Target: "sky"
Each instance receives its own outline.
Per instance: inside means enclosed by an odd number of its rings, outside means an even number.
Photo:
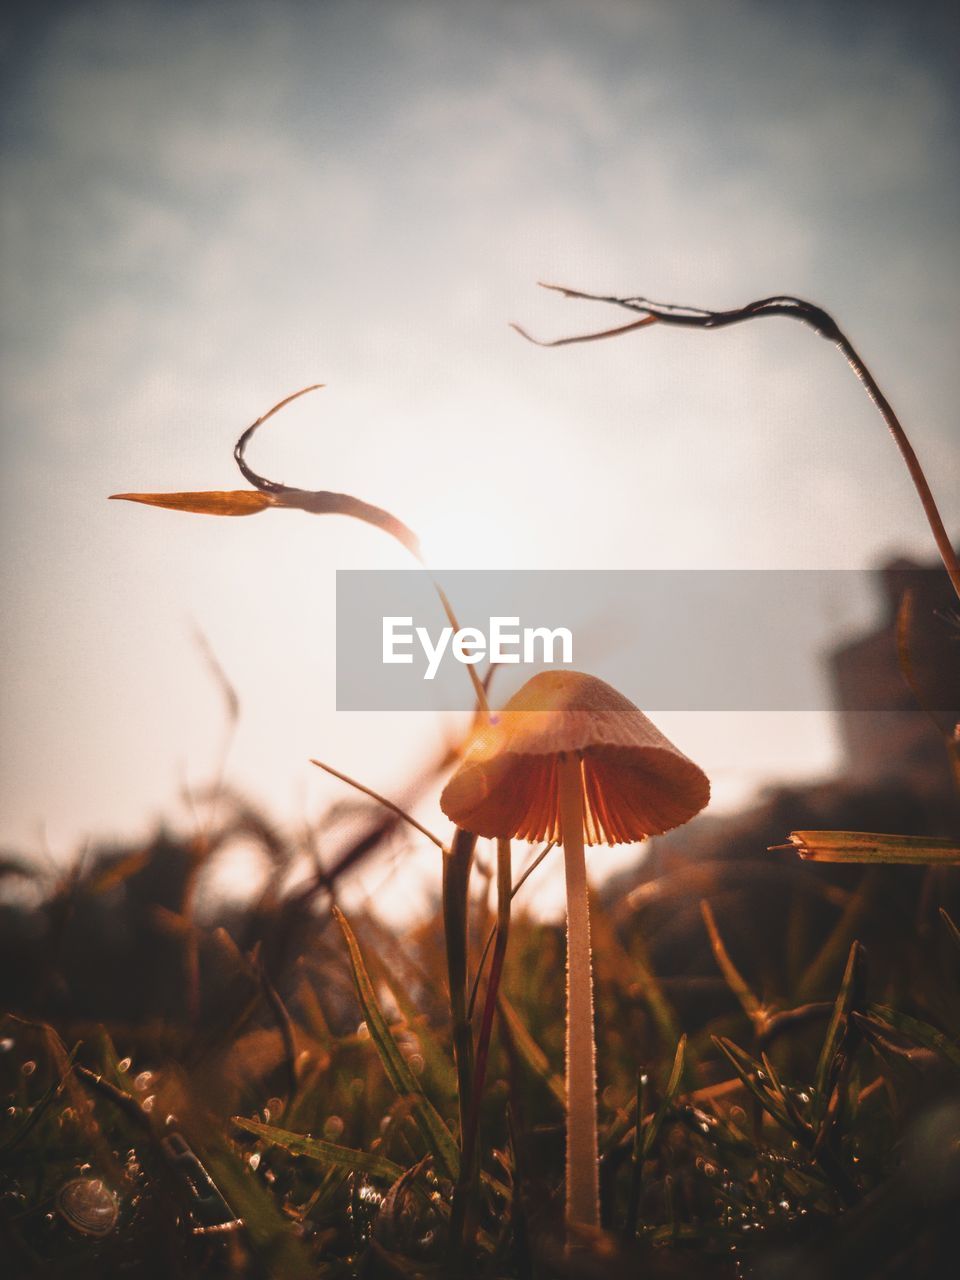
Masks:
[[[930,558],[931,536],[894,445],[837,353],[798,325],[776,320],[709,335],[654,329],[612,342],[545,352],[522,341],[509,320],[547,338],[617,322],[617,315],[536,289],[537,280],[722,308],[775,292],[805,296],[831,310],[862,352],[907,426],[953,534],[960,528],[957,438],[960,172],[955,7],[595,0],[591,3],[122,3],[6,5],[2,25],[0,576],[0,842],[64,862],[87,838],[143,836],[160,817],[189,824],[180,793],[213,777],[224,739],[223,701],[195,639],[201,630],[241,699],[226,777],[290,824],[311,820],[343,792],[306,763],[315,755],[395,797],[455,732],[457,721],[421,714],[336,713],[334,702],[333,599],[336,568],[408,568],[406,555],[376,531],[345,520],[279,512],[231,522],[107,502],[115,491],[238,487],[231,449],[241,429],[284,395],[312,381],[326,384],[269,425],[248,455],[263,473],[299,486],[346,490],[390,509],[416,529],[437,568],[866,568],[897,552]],[[676,713],[660,724],[711,776],[720,809],[772,779],[822,776],[836,766],[838,738],[826,714],[736,717]],[[838,635],[870,622],[870,600],[834,600]],[[442,830],[434,796],[417,813]]]

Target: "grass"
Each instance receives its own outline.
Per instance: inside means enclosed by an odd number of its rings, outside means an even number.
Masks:
[[[203,848],[162,835],[146,850],[99,850],[30,906],[7,906],[3,932],[6,1017],[0,1029],[0,1200],[6,1257],[16,1275],[447,1276],[462,1268],[478,1276],[932,1275],[953,1240],[952,1204],[960,1188],[960,958],[956,872],[951,868],[802,866],[788,850],[766,854],[761,827],[752,850],[718,840],[714,857],[698,861],[698,891],[690,893],[688,861],[667,840],[632,881],[633,898],[615,892],[594,902],[603,1231],[569,1256],[563,1252],[563,932],[524,913],[535,878],[517,894],[478,1121],[479,1176],[469,1189],[468,1254],[451,1253],[450,1226],[460,1153],[460,1117],[442,908],[401,937],[367,914],[330,913],[331,886],[272,888],[259,900],[202,925],[180,909],[201,863],[225,846],[227,831],[256,831],[281,873],[298,859],[297,843],[239,802]],[[118,1195],[119,1225],[102,1240],[77,1233],[57,1210],[58,1191],[78,1174],[100,1178]],[[471,983],[494,917],[475,879],[467,917]],[[745,877],[744,858],[767,870]]]

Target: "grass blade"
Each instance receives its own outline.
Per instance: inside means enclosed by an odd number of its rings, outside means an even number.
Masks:
[[[364,1017],[388,1079],[399,1095],[410,1099],[412,1113],[419,1129],[442,1174],[454,1182],[458,1178],[460,1161],[456,1144],[442,1119],[426,1096],[395,1041],[377,1000],[356,939],[345,918],[337,907],[333,907],[333,913],[343,933],[348,949],[358,997]]]
[[[516,1010],[501,990],[498,1005],[501,1015],[505,1020],[518,1053],[530,1068],[544,1083],[562,1107],[566,1107],[566,1091],[563,1079],[556,1073],[552,1071],[546,1055],[528,1030]]]
[[[381,1178],[392,1183],[403,1174],[403,1169],[385,1157],[376,1154],[343,1147],[305,1134],[301,1134],[234,1115],[231,1122],[236,1126],[295,1155],[302,1155],[334,1167],[354,1172],[362,1172],[372,1177]]]
[[[789,840],[803,859],[817,862],[925,865],[960,865],[960,847],[953,841],[945,838],[882,834],[848,831],[805,831],[790,832]]]
[[[682,1078],[687,1037],[683,1035],[679,1040],[669,1078],[659,1105],[643,1136],[641,1162],[652,1149],[667,1113],[675,1098]]]
[[[796,1136],[797,1131],[793,1120],[777,1095],[764,1088],[762,1082],[767,1077],[763,1067],[727,1038],[713,1036],[713,1042],[728,1060],[736,1073],[748,1091],[756,1100],[783,1129]]]
[[[756,1030],[761,1033],[766,1023],[766,1014],[760,1002],[734,964],[727,951],[716,924],[712,909],[706,900],[702,899],[700,903],[701,912],[715,958],[728,985],[736,997]]]
[[[946,910],[945,908],[941,907],[939,913],[945,924],[954,943],[960,949],[960,929]]]
[[[649,1078],[642,1067],[638,1074],[635,1102],[635,1120],[630,1187],[625,1222],[625,1237],[629,1240],[635,1239],[640,1205],[643,1193],[643,1118],[645,1113],[646,1089]]]
[[[921,1046],[939,1054],[952,1064],[955,1068],[960,1069],[960,1048],[945,1034],[924,1021],[902,1013],[884,1004],[869,1004],[866,1009],[866,1016],[883,1024],[902,1036]]]
[[[136,502],[157,507],[200,514],[237,517],[255,514],[276,504],[270,496],[257,490],[173,492],[167,493],[120,493],[110,495],[111,499]]]
[[[845,1036],[847,1024],[858,993],[860,971],[862,967],[862,949],[857,941],[851,946],[844,975],[818,1060],[815,1078],[815,1115],[819,1120],[826,1108],[831,1084],[832,1069],[838,1051]]]

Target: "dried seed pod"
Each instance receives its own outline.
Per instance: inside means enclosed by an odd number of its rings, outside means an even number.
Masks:
[[[59,1213],[74,1230],[89,1236],[101,1238],[111,1233],[116,1225],[119,1214],[118,1197],[98,1178],[79,1177],[66,1182],[58,1192],[56,1203]]]

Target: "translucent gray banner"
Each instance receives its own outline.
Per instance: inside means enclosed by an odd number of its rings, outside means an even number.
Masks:
[[[897,611],[907,590],[912,604],[900,630],[907,641],[910,679],[930,710],[948,719],[960,717],[960,621],[943,572],[906,566],[881,571],[452,571],[431,575],[422,571],[338,571],[337,576],[337,706],[339,710],[468,710],[475,704],[468,663],[483,677],[493,656],[498,659],[495,702],[501,702],[531,675],[551,665],[589,672],[606,680],[646,711],[905,710],[918,705],[903,671],[896,626]],[[461,630],[455,633],[437,596],[436,581],[447,594]]]

